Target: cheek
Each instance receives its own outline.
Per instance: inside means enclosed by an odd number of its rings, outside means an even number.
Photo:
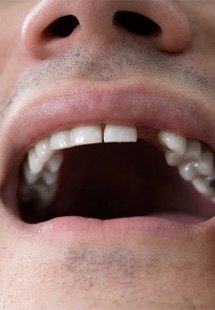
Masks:
[[[0,70],[2,71],[4,67],[5,66],[6,66],[17,45],[19,37],[19,30],[17,26],[20,25],[20,21],[18,16],[16,17],[12,14],[11,13],[10,15],[8,11],[4,12],[0,12],[0,27],[1,31],[0,42]]]
[[[0,27],[1,31],[0,40],[0,73],[2,73],[3,68],[7,65],[8,61],[12,58],[12,55],[16,55],[17,48],[20,44],[21,36],[21,27],[26,15],[30,9],[36,2],[36,0],[24,0],[22,1],[0,1]]]

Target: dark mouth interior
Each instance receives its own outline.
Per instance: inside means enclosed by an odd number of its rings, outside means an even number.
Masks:
[[[174,213],[175,215],[184,213],[207,218],[208,216],[207,212],[203,213],[202,202],[199,196],[188,182],[183,181],[178,174],[177,169],[168,167],[165,161],[163,153],[150,144],[139,139],[137,143],[113,143],[81,146],[72,148],[64,151],[64,161],[60,176],[59,187],[56,197],[52,203],[47,208],[40,208],[40,203],[37,201],[32,201],[28,203],[20,203],[19,209],[22,220],[29,223],[39,223],[56,217],[73,215],[101,219],[107,219],[136,216],[144,216],[156,214]]]

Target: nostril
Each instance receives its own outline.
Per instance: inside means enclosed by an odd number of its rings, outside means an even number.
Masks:
[[[68,37],[74,30],[79,24],[79,23],[78,19],[74,16],[72,15],[68,15],[59,18],[54,21],[48,26],[46,28],[43,32],[42,34],[43,38],[61,38]]]
[[[115,13],[114,18],[114,24],[119,25],[126,29],[126,30],[135,34],[143,36],[147,36],[155,34],[161,30],[159,26],[154,22],[150,19],[143,15],[138,13],[126,11],[119,11]]]

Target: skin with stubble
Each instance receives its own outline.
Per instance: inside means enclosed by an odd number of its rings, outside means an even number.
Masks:
[[[182,110],[189,114],[187,125],[191,121],[202,128],[198,135],[187,129],[196,139],[206,141],[214,152],[215,145],[215,1],[211,0],[38,0],[0,0],[0,136],[1,140],[0,163],[0,309],[183,309],[215,309],[215,204],[204,203],[210,214],[205,221],[195,224],[175,224],[174,230],[170,221],[165,221],[165,231],[162,224],[145,224],[144,229],[137,229],[128,223],[129,229],[117,227],[105,221],[95,225],[89,219],[87,225],[80,221],[75,230],[59,224],[48,224],[39,228],[20,219],[13,207],[13,200],[8,189],[16,192],[16,185],[11,180],[19,168],[16,163],[38,138],[56,130],[54,122],[49,121],[49,128],[45,127],[46,121],[53,112],[57,116],[62,106],[56,102],[62,96],[83,96],[83,103],[73,105],[73,110],[68,108],[67,125],[80,123],[75,121],[80,109],[86,110],[85,116],[90,111],[91,99],[86,103],[87,93],[100,91],[111,97],[113,93],[123,89],[133,96],[142,93],[173,94],[178,98],[185,97],[175,109]],[[114,14],[120,11],[135,12],[147,17],[157,25],[149,34],[138,34],[113,21]],[[70,34],[61,36],[47,27],[61,16],[74,15],[78,23]],[[98,109],[104,123],[105,117],[101,101]],[[94,116],[89,113],[82,122],[92,122]],[[47,103],[45,99],[53,95],[55,100],[53,105]],[[180,133],[176,119],[171,128]],[[64,119],[60,115],[59,129],[64,128]],[[39,121],[37,135],[31,129]],[[41,104],[48,106],[40,111]],[[121,111],[130,108],[125,104]],[[140,94],[133,99],[138,101]],[[144,105],[144,100],[140,100],[140,104]],[[138,115],[138,108],[133,113]]]

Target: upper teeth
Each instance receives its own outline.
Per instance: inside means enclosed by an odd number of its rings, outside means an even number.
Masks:
[[[51,135],[41,140],[32,147],[28,152],[28,159],[25,163],[23,169],[24,179],[24,183],[21,189],[21,196],[27,199],[33,195],[41,199],[41,203],[49,204],[56,192],[59,172],[63,159],[63,155],[59,150],[79,145],[93,144],[97,143],[122,142],[137,142],[137,129],[135,126],[105,125],[104,132],[101,125],[94,125],[78,126],[71,129],[58,132]],[[170,166],[177,166],[180,174],[185,180],[191,181],[193,185],[198,191],[215,201],[215,188],[211,187],[212,182],[215,178],[214,159],[214,155],[210,150],[202,151],[202,147],[199,141],[188,139],[175,133],[166,131],[162,131],[158,133],[158,138],[161,144],[165,145],[166,149],[165,153],[167,162]]]
[[[25,162],[23,171],[24,173],[25,182],[28,186],[23,185],[21,195],[25,198],[31,197],[34,193],[38,198],[42,198],[43,203],[48,204],[53,197],[55,193],[50,187],[52,184],[52,188],[57,188],[56,185],[60,168],[63,160],[63,155],[58,151],[60,150],[80,145],[93,144],[105,142],[105,143],[114,142],[137,142],[137,131],[136,127],[130,126],[106,125],[104,131],[104,139],[103,134],[102,126],[98,125],[86,125],[84,126],[78,126],[71,129],[58,132],[51,135],[41,140],[32,147],[28,152],[28,160]],[[43,190],[46,185],[47,191]]]
[[[50,136],[50,149],[53,150],[58,150],[80,145],[89,144],[101,143],[102,141],[102,133],[101,126],[97,125],[98,126],[83,126],[75,127],[70,130],[68,130],[56,133]]]
[[[137,131],[136,127],[127,126],[113,125],[106,125],[104,132],[104,142],[108,143],[109,142],[136,142],[137,140]]]
[[[158,135],[158,137],[161,143],[165,145],[167,148],[171,150],[175,153],[181,155],[183,155],[186,149],[186,138],[175,133],[165,131],[161,131]]]
[[[198,141],[187,139],[181,136],[174,133],[165,131],[166,132],[162,131],[158,134],[158,138],[161,143],[167,147],[167,150],[165,151],[166,159],[167,163],[171,166],[177,166],[180,174],[182,178],[188,181],[191,181],[196,190],[201,193],[210,198],[214,201],[215,197],[215,189],[212,185],[215,179],[214,156],[210,150],[204,151],[202,149],[201,143]],[[178,146],[176,145],[178,140]]]

